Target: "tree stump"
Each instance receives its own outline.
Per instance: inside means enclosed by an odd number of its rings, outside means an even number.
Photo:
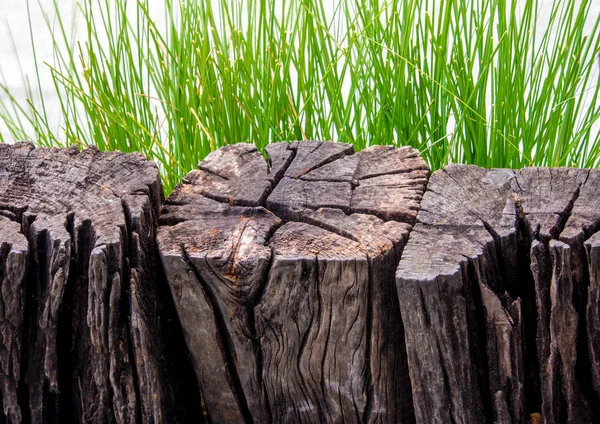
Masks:
[[[257,422],[410,422],[414,420],[404,341],[404,333],[393,274],[416,216],[429,174],[427,165],[413,148],[372,147],[355,154],[351,145],[316,141],[271,144],[267,147],[268,161],[250,144],[235,144],[212,153],[177,187],[164,206],[156,239],[210,420],[220,423]]]
[[[176,189],[161,209],[162,194],[157,166],[137,155],[86,150],[34,148],[29,142],[0,146],[0,422],[82,422],[105,423],[204,422],[224,423],[265,422],[529,423],[540,418],[545,423],[600,423],[600,170],[530,168],[511,170],[452,165],[429,176],[428,168],[414,149],[373,146],[355,154],[351,145],[314,141],[270,144],[267,161],[251,144],[230,145],[209,155]]]
[[[600,323],[599,282],[600,174],[598,170],[530,168],[515,171],[499,169],[487,170],[473,166],[452,165],[432,175],[416,223],[405,248],[396,275],[398,293],[405,335],[416,420],[420,423],[529,423],[531,414],[540,413],[544,423],[591,423],[600,421]]]
[[[137,154],[101,153],[96,149],[87,150],[34,148],[31,143],[0,144],[0,280],[2,284],[0,308],[0,390],[3,405],[0,422],[23,422],[150,423],[182,421],[192,416],[201,417],[195,379],[190,379],[191,364],[187,358],[183,336],[159,262],[154,238],[162,195],[158,171],[155,165]]]

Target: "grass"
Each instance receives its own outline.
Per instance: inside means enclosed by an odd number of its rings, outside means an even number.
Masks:
[[[231,142],[250,141],[262,148],[270,142],[301,139],[329,139],[352,143],[359,149],[374,144],[411,145],[419,149],[434,170],[451,162],[476,164],[487,167],[519,167],[532,165],[597,167],[600,162],[598,55],[600,51],[600,16],[588,16],[594,0],[554,1],[547,25],[539,17],[540,5],[538,1],[492,0],[337,0],[332,11],[329,0],[218,0],[208,1],[164,0],[165,26],[159,28],[146,0],[80,0],[80,25],[85,25],[85,37],[72,42],[67,17],[47,15],[48,34],[30,34],[34,53],[37,37],[52,36],[55,61],[33,69],[26,100],[20,100],[1,82],[0,118],[9,130],[0,139],[31,139],[42,145],[95,144],[100,148],[141,152],[159,163],[167,194],[209,151]],[[53,132],[41,94],[40,73],[50,72],[61,103],[61,130]],[[586,19],[594,24],[589,36],[583,32]]]

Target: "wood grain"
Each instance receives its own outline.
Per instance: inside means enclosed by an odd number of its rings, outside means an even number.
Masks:
[[[11,422],[87,422],[104,423],[163,422],[168,419],[182,419],[189,414],[200,416],[199,399],[192,394],[175,403],[173,395],[186,385],[196,385],[188,376],[183,339],[175,311],[163,297],[168,291],[158,260],[154,238],[162,195],[157,167],[137,154],[103,153],[96,150],[34,148],[29,142],[11,145],[0,144],[0,279],[2,283],[2,299],[0,311],[0,388],[3,406],[0,420]]]
[[[251,144],[240,143],[213,152],[163,201],[157,166],[136,154],[102,153],[95,149],[44,149],[26,143],[0,146],[0,422],[61,422],[365,423],[596,423],[600,418],[600,171],[565,168],[485,169],[475,166],[451,165],[430,175],[426,164],[414,149],[373,146],[356,153],[350,145],[319,141],[269,144],[266,158]]]
[[[199,178],[199,171],[193,171],[166,201],[158,232],[158,245],[194,364],[208,414],[214,422],[410,422],[414,419],[405,350],[403,329],[393,273],[416,216],[429,174],[427,166],[413,149],[375,146],[355,154],[351,145],[317,141],[272,144],[266,148],[269,157],[266,162],[253,146],[241,144],[227,147],[228,160],[214,153],[198,166],[200,170],[210,170],[210,175],[245,175],[244,164],[254,164],[252,178],[230,178],[220,186]]]
[[[598,317],[595,271],[598,266],[594,248],[600,217],[597,211],[598,170],[527,168],[520,170],[488,170],[473,166],[452,165],[433,174],[422,201],[416,224],[403,253],[396,275],[397,287],[405,330],[408,359],[417,422],[469,422],[528,423],[532,414],[540,413],[545,423],[590,423],[599,420],[597,364]]]

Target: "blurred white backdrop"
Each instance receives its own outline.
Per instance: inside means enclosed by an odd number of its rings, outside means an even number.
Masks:
[[[24,73],[32,86],[37,84],[35,72],[35,58],[31,41],[31,33],[35,42],[35,53],[38,63],[42,69],[40,73],[40,83],[42,96],[48,112],[52,129],[58,133],[60,129],[60,105],[50,72],[44,62],[53,64],[53,50],[52,39],[49,35],[49,27],[55,27],[57,12],[54,3],[58,5],[58,13],[68,24],[67,32],[71,33],[73,39],[84,41],[85,29],[79,16],[78,0],[0,0],[0,58],[0,77],[6,82],[11,93],[22,101],[26,100],[25,82],[22,77]],[[164,26],[164,0],[149,0],[150,11],[160,29]],[[0,130],[7,136],[5,125],[0,120]],[[0,98],[6,98],[6,93],[0,93]]]

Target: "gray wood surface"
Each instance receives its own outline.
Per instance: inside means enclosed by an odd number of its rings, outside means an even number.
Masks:
[[[350,145],[318,141],[269,144],[266,159],[252,144],[233,144],[211,154],[163,201],[157,167],[138,155],[87,150],[34,148],[32,144],[0,145],[0,422],[142,422],[285,423],[341,422],[448,423],[530,423],[539,413],[543,423],[596,423],[600,418],[600,171],[565,168],[486,169],[454,164],[432,174],[414,149],[373,146],[355,154]]]
[[[397,286],[405,332],[409,367],[417,422],[506,423],[528,423],[532,413],[540,413],[544,423],[590,423],[599,421],[598,361],[600,328],[598,321],[597,245],[600,216],[597,170],[530,168],[519,170],[487,170],[473,166],[452,165],[433,174],[422,201],[416,224],[402,255],[396,276]]]
[[[195,387],[194,378],[190,382],[183,338],[174,307],[169,305],[169,291],[161,271],[154,239],[162,193],[157,167],[138,154],[100,153],[96,148],[87,150],[34,148],[29,142],[12,145],[0,144],[0,278],[2,285],[0,308],[0,389],[3,405],[0,421],[23,422],[157,423],[185,417],[187,413],[200,416],[197,392],[174,399],[185,385]],[[187,405],[193,405],[194,412],[186,411]]]
[[[184,181],[166,202],[157,236],[158,246],[193,360],[207,411],[213,422],[410,422],[414,420],[404,341],[394,277],[395,269],[415,217],[429,174],[426,164],[412,148],[372,147],[355,154],[351,145],[317,141],[270,144],[267,162],[252,145],[238,144],[208,156]],[[214,176],[224,177],[220,184],[213,184]]]

